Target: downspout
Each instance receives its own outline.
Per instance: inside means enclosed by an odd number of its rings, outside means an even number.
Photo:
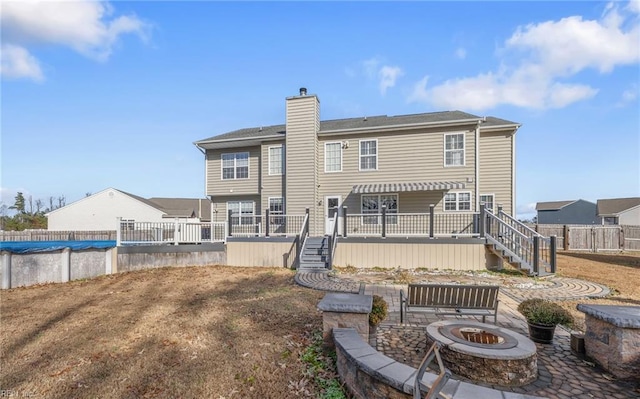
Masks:
[[[511,147],[512,155],[512,190],[511,197],[512,195],[511,202],[511,216],[516,218],[516,214],[515,205],[516,199],[515,195],[516,191],[516,150],[515,146],[516,130],[513,131],[512,138],[512,149]]]
[[[475,131],[475,212],[479,212],[480,208],[480,202],[479,179],[479,175],[480,177],[479,168],[480,161],[479,158],[480,133],[480,124],[487,120],[484,117],[482,121],[478,121]]]

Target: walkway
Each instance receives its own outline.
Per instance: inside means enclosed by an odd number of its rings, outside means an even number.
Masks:
[[[609,398],[628,399],[640,397],[640,380],[635,384],[619,381],[592,363],[581,359],[570,350],[570,332],[558,326],[553,344],[548,345],[536,344],[538,351],[539,378],[533,383],[523,387],[511,387],[493,386],[480,383],[475,384],[512,392],[541,396],[556,399],[582,398],[586,399],[599,398]],[[399,291],[407,285],[379,284],[366,284],[363,291],[367,294],[375,294],[383,296],[389,305],[389,318],[378,328],[376,336],[372,338],[371,343],[377,350],[394,359],[417,368],[426,351],[426,339],[424,326],[439,319],[434,315],[422,313],[412,313],[407,316],[407,322],[404,326],[399,324]],[[499,311],[496,324],[528,336],[526,321],[517,311],[517,304],[524,299],[533,297],[553,300],[601,297],[609,294],[608,288],[591,282],[554,276],[545,280],[553,284],[537,285],[534,280],[514,287],[501,287]],[[360,283],[321,273],[297,273],[294,281],[303,286],[320,290],[358,293],[362,289]],[[461,381],[465,378],[455,377]]]

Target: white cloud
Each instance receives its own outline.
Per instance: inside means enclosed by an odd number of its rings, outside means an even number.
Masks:
[[[27,47],[39,44],[50,44],[68,47],[85,56],[100,61],[106,61],[112,53],[115,45],[123,34],[134,34],[146,41],[150,26],[134,15],[113,17],[114,9],[109,3],[85,0],[68,2],[59,2],[26,0],[18,2],[3,2],[0,12],[0,22],[3,27],[3,44],[16,46],[24,49],[28,55]],[[38,62],[32,55],[32,64]],[[5,73],[3,63],[2,75],[10,76]]]
[[[558,21],[548,21],[517,28],[515,32],[504,44],[502,64],[497,71],[482,73],[476,76],[447,80],[430,88],[427,87],[427,77],[416,83],[408,100],[428,103],[439,107],[458,108],[481,111],[505,104],[534,109],[561,108],[576,102],[592,98],[599,90],[583,83],[571,83],[563,81],[586,69],[594,69],[602,73],[608,73],[617,66],[635,64],[640,61],[640,27],[629,13],[621,14],[616,5],[610,4],[599,20],[585,20],[578,16],[564,18]],[[512,66],[506,62],[514,56],[519,57],[519,62]]]
[[[375,57],[361,62],[362,72],[367,79],[377,82],[381,95],[385,95],[388,89],[394,87],[398,78],[404,74],[403,70],[399,66],[383,65],[383,60],[379,57]],[[353,70],[349,68],[345,70],[346,76],[353,77],[350,73]]]
[[[0,70],[3,76],[14,79],[18,79],[22,78],[31,79],[35,81],[42,81],[44,78],[43,74],[37,59],[30,54],[25,48],[19,46],[8,44],[0,46]]]
[[[623,92],[622,93],[622,102],[624,103],[628,103],[638,98],[638,85],[635,84]]]
[[[457,47],[455,54],[458,59],[465,59],[467,54],[467,52],[465,48],[459,47],[458,49]]]
[[[382,95],[386,94],[387,89],[395,86],[396,81],[403,73],[401,68],[396,66],[388,66],[384,65],[378,72],[379,80],[379,85],[380,91]]]

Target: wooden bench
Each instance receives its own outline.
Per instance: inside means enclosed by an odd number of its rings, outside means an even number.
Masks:
[[[400,311],[401,323],[404,323],[404,313],[419,311],[432,312],[438,315],[449,315],[482,316],[482,322],[485,322],[485,316],[494,316],[494,325],[497,321],[497,315],[499,286],[474,285],[430,284],[409,284],[407,294],[401,289],[400,296]]]

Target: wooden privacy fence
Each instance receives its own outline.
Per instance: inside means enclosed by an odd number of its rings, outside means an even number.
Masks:
[[[622,225],[546,225],[539,224],[534,227],[536,231],[542,235],[547,236],[555,235],[557,238],[558,248],[563,248],[564,250],[587,251],[640,251],[640,226]]]

